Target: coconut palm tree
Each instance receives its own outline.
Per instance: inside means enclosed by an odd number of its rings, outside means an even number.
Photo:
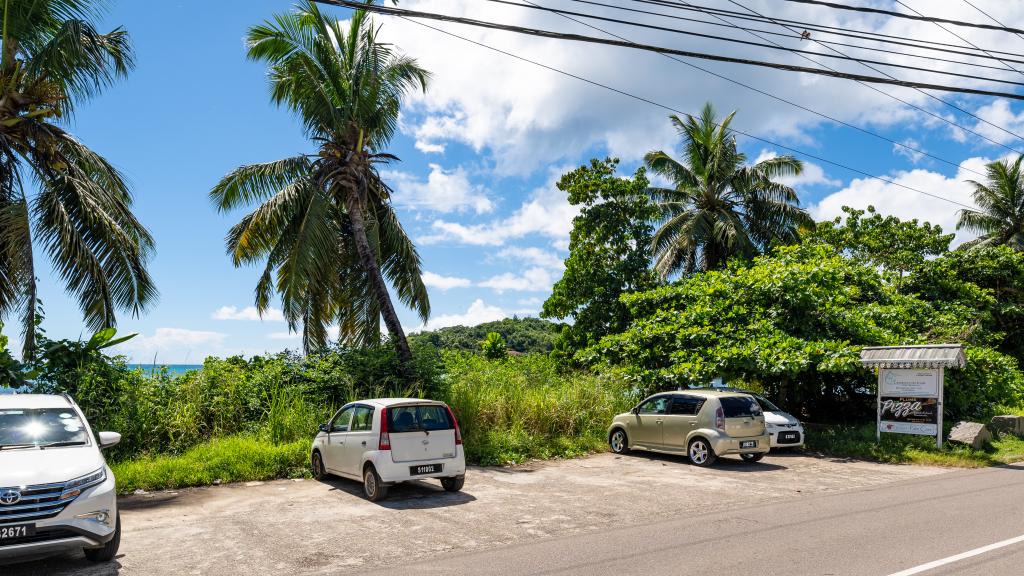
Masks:
[[[275,291],[281,298],[283,311],[292,331],[301,324],[307,353],[327,344],[329,324],[338,323],[342,341],[358,344],[379,342],[382,317],[408,377],[411,353],[389,293],[389,281],[400,301],[415,310],[425,322],[431,312],[417,250],[404,231],[390,203],[391,191],[380,175],[379,168],[398,159],[384,151],[394,133],[402,100],[411,90],[426,89],[429,75],[416,62],[377,40],[378,30],[364,11],[355,11],[347,25],[321,11],[313,1],[251,29],[247,38],[249,59],[268,62],[272,101],[297,113],[318,153],[240,168],[227,175],[211,192],[211,199],[220,211],[260,203],[229,232],[226,246],[236,266],[264,261],[264,272],[256,287],[256,306],[265,312]]]
[[[664,278],[680,272],[685,274],[720,268],[733,256],[752,257],[777,244],[796,241],[799,227],[813,225],[811,218],[799,205],[797,194],[792,188],[776,181],[780,177],[800,175],[803,163],[791,156],[777,156],[749,166],[745,154],[738,152],[735,138],[728,130],[735,111],[718,124],[712,104],[707,103],[698,119],[688,115],[684,121],[675,115],[669,117],[683,140],[683,159],[679,162],[663,151],[652,151],[644,157],[650,170],[672,182],[673,188],[652,187],[648,192],[660,210],[660,220],[652,242],[656,270]]]
[[[46,255],[69,292],[78,300],[88,326],[95,331],[115,325],[118,310],[137,315],[157,298],[157,292],[145,266],[153,249],[153,239],[131,212],[132,197],[123,178],[106,160],[73,137],[63,126],[78,104],[97,95],[114,82],[124,77],[133,65],[128,35],[121,27],[105,34],[98,32],[93,22],[99,15],[101,2],[90,0],[5,0],[2,5],[2,48],[0,52],[0,319],[20,310],[24,343],[23,356],[32,357],[35,346],[37,299],[37,265],[34,254]]]
[[[958,230],[964,229],[980,234],[979,238],[966,243],[963,247],[1001,245],[1006,245],[1018,250],[1024,250],[1024,173],[1021,168],[1023,155],[1012,161],[996,161],[987,165],[987,182],[983,184],[975,181],[967,181],[974,187],[973,200],[980,210],[962,209],[959,214]]]

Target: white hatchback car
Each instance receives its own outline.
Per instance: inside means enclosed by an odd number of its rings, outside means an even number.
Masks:
[[[391,485],[404,481],[437,477],[446,491],[454,492],[463,489],[466,466],[460,430],[452,410],[442,402],[411,398],[358,400],[343,406],[328,423],[321,425],[311,447],[311,465],[314,477],[320,479],[330,474],[361,480],[367,498],[373,502],[385,498]]]
[[[121,530],[115,488],[115,479],[100,450],[118,443],[121,435],[111,432],[101,432],[95,437],[79,407],[66,395],[2,394],[0,398],[0,558],[44,555],[83,548],[87,558],[94,561],[108,561],[118,552]]]

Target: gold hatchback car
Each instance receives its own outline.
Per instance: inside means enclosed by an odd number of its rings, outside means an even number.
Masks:
[[[719,456],[738,453],[745,462],[758,462],[770,449],[770,437],[766,431],[762,410],[753,397],[743,393],[702,389],[659,393],[645,399],[629,412],[615,416],[607,434],[612,451],[619,454],[635,449],[687,454],[694,465],[710,466]]]

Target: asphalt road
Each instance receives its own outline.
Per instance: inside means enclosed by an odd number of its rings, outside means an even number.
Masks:
[[[457,554],[387,567],[381,574],[509,575],[750,574],[799,576],[912,574],[972,576],[1018,576],[1024,573],[1024,465],[924,477],[880,486],[637,525],[465,554]],[[957,561],[949,557],[1009,540],[1015,542]],[[924,565],[945,559],[949,563],[926,570]]]
[[[359,484],[345,480],[251,483],[122,497],[124,532],[120,554],[112,563],[91,564],[78,553],[36,561],[0,565],[0,576],[144,576],[287,574],[572,574],[875,575],[884,576],[1024,534],[1024,466],[972,471],[889,465],[774,453],[753,466],[728,457],[709,469],[693,467],[684,458],[640,454],[621,458],[610,454],[510,468],[472,468],[463,493],[444,493],[436,482],[416,482],[394,488],[391,498],[374,505],[361,497]],[[1024,539],[921,574],[1024,575]]]

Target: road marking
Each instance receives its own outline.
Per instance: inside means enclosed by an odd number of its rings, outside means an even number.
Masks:
[[[909,576],[920,573],[976,556],[1018,543],[1024,542],[1024,535],[1005,540],[945,558],[937,560],[911,568],[889,575],[890,576]]]

